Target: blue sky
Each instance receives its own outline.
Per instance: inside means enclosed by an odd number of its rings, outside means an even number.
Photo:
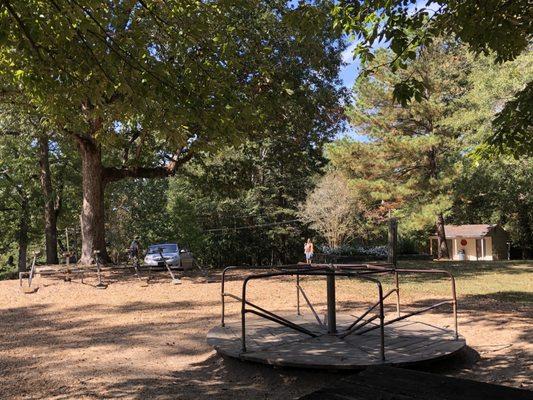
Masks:
[[[360,69],[360,64],[359,60],[353,60],[353,51],[357,42],[352,42],[344,51],[342,54],[342,61],[347,64],[341,68],[340,75],[344,86],[349,90],[351,90],[358,74]],[[347,132],[340,133],[336,136],[339,138],[347,136],[356,140],[363,141],[368,141],[368,138],[362,135],[357,134],[353,129],[349,128]]]
[[[358,42],[352,41],[344,51],[342,54],[342,60],[346,65],[341,69],[340,74],[343,84],[347,89],[351,90],[358,75],[360,70],[360,64],[359,60],[353,60],[353,51]],[[423,8],[430,10],[434,12],[439,8],[439,5],[428,1],[429,0],[417,0],[417,2],[409,6],[411,14]],[[336,136],[341,137],[347,136],[360,141],[368,141],[368,138],[363,135],[357,134],[353,129],[349,129],[346,133],[341,133]],[[387,46],[387,42],[373,44],[374,49]]]
[[[353,51],[357,42],[352,42],[344,51],[342,54],[342,58],[343,62],[348,64],[341,69],[340,76],[342,80],[345,87],[351,89],[353,85],[358,73],[360,68],[360,64],[359,60],[353,60]]]

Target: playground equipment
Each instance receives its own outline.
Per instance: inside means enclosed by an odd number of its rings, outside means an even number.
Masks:
[[[134,270],[134,272],[139,281],[143,281],[142,280],[140,272],[140,262],[138,256],[134,256],[132,257],[131,258],[132,266]],[[149,280],[151,275],[151,268],[149,268],[149,272],[147,280]]]
[[[163,250],[164,249],[160,248],[158,250],[160,256],[163,261],[165,266],[169,273],[171,278],[171,282],[174,284],[180,284],[182,283],[180,279],[175,277],[175,276],[169,264],[163,255]]]
[[[106,289],[108,285],[103,283],[102,279],[100,263],[100,250],[96,250],[92,253],[94,253],[95,263],[96,261],[97,274],[98,282],[95,286],[96,288],[101,289]]]
[[[19,283],[20,287],[24,290],[25,293],[33,293],[37,291],[38,287],[31,288],[35,272],[36,261],[37,257],[41,254],[38,252],[34,252],[33,254],[33,258],[31,266],[30,271],[25,271],[19,272]],[[28,278],[28,285],[26,289],[23,284],[23,279],[26,275]]]
[[[207,340],[220,354],[244,360],[282,366],[336,369],[360,369],[372,365],[401,365],[412,364],[448,356],[467,346],[464,338],[459,335],[457,323],[457,303],[454,276],[447,271],[431,269],[400,269],[391,264],[312,264],[309,268],[301,265],[289,265],[276,268],[274,272],[260,272],[261,268],[228,267],[223,271],[221,287],[221,324],[208,332]],[[419,274],[443,275],[449,278],[451,289],[451,298],[417,310],[402,313],[400,301],[400,275]],[[296,293],[296,315],[289,316],[275,313],[248,300],[249,283],[253,281],[276,278],[294,277]],[[376,286],[377,300],[358,316],[337,315],[336,292],[336,280],[340,277],[359,280],[371,283]],[[327,311],[325,318],[321,318],[302,286],[302,277],[325,278]],[[443,328],[417,321],[410,321],[408,318],[448,304],[452,305],[453,330]],[[242,280],[242,293],[240,297],[226,291],[225,286],[228,273],[237,269],[250,271]],[[240,322],[227,323],[225,318],[227,297],[241,302]],[[384,301],[395,294],[395,316],[387,318]],[[384,294],[381,276],[391,276],[395,286]],[[302,297],[311,313],[307,315],[302,314],[301,301]]]
[[[71,266],[67,259],[66,265],[62,267],[52,266],[38,267],[36,264],[36,260],[40,253],[41,252],[34,252],[33,260],[29,271],[19,272],[19,282],[20,286],[24,291],[26,293],[35,293],[39,288],[35,286],[32,287],[33,282],[36,275],[53,275],[60,274],[66,282],[70,282],[73,276],[79,276],[81,279],[81,283],[84,283],[84,276],[85,270],[81,268]],[[24,288],[23,281],[24,276],[28,278],[27,282],[28,286]]]

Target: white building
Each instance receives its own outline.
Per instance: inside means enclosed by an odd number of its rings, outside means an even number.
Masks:
[[[452,260],[468,260],[472,261],[481,260],[504,260],[508,258],[508,250],[509,236],[507,232],[498,225],[480,224],[474,224],[472,225],[445,225],[445,233],[449,251]],[[430,253],[436,257],[438,249],[437,243],[437,236],[435,234],[430,237]]]

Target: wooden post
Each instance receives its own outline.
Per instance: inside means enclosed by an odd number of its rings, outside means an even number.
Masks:
[[[397,262],[397,218],[390,218],[389,221],[388,245],[388,262],[396,266]]]

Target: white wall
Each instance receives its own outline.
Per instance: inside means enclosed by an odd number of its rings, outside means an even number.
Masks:
[[[484,244],[486,248],[485,252],[486,256],[482,259],[487,260],[493,260],[493,254],[492,241],[492,237],[485,237],[485,242]]]
[[[453,260],[459,260],[459,251],[464,249],[465,253],[465,260],[474,261],[478,260],[477,256],[476,247],[476,238],[460,237],[452,239],[453,243],[452,247],[453,249]],[[479,260],[493,260],[492,251],[492,238],[486,236],[484,242],[486,257],[480,257]],[[462,245],[461,242],[462,240],[466,240],[466,245]]]

